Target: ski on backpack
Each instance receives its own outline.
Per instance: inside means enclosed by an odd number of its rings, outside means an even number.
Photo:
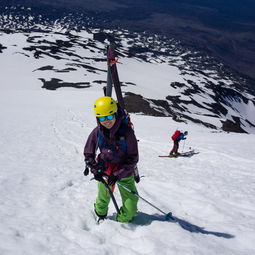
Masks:
[[[118,60],[116,57],[115,48],[113,44],[111,44],[108,46],[107,53],[107,59],[108,69],[107,82],[106,95],[110,94],[112,85],[113,83],[118,103],[124,111],[126,109],[125,107],[124,100],[122,95],[121,86],[119,79],[117,68],[117,64]]]
[[[117,98],[118,103],[123,110],[124,112],[124,118],[122,122],[122,124],[123,128],[120,129],[121,133],[125,126],[125,124],[131,126],[133,129],[133,124],[130,119],[130,117],[126,109],[121,89],[121,85],[118,74],[117,66],[118,58],[116,58],[115,45],[111,43],[107,48],[107,85],[104,92],[106,96],[111,96],[112,94],[112,88],[113,84]],[[120,146],[125,152],[126,148],[125,138],[120,134]],[[136,165],[134,178],[135,178],[136,183],[140,183],[140,179],[139,172]]]

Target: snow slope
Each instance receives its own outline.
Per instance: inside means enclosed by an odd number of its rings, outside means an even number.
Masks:
[[[152,207],[140,200],[138,213],[133,222],[128,224],[114,222],[115,209],[110,203],[109,219],[99,225],[95,224],[92,214],[92,210],[96,195],[97,186],[95,181],[89,181],[92,176],[84,177],[82,173],[84,168],[82,151],[85,141],[95,124],[92,108],[93,100],[102,95],[102,91],[94,88],[84,90],[64,89],[49,91],[31,86],[21,90],[22,84],[10,84],[0,91],[0,148],[0,183],[0,255],[45,255],[86,254],[90,255],[115,254],[129,255],[140,254],[152,255],[157,254],[250,255],[255,253],[255,207],[254,203],[255,187],[254,159],[255,151],[255,135],[229,133],[213,133],[208,129],[195,125],[177,124],[168,118],[131,115],[139,142],[140,160],[139,164],[140,174],[144,176],[138,186],[139,194],[166,212],[172,211],[177,219],[176,223],[164,221],[164,217]],[[158,154],[167,154],[172,146],[169,142],[171,134],[177,127],[190,132],[184,147],[180,144],[180,150],[188,150],[190,146],[200,153],[188,158],[158,158]],[[115,195],[120,205],[120,199],[117,189]]]

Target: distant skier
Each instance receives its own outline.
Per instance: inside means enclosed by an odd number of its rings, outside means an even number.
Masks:
[[[176,130],[174,134],[172,136],[173,144],[174,142],[173,146],[172,150],[171,150],[169,155],[178,155],[179,143],[181,140],[185,140],[187,135],[188,135],[188,131],[183,132],[183,134],[180,130]]]
[[[94,104],[94,111],[97,121],[97,127],[92,131],[87,140],[84,151],[85,160],[98,183],[98,193],[94,208],[96,215],[102,220],[107,216],[110,199],[109,193],[105,186],[102,182],[104,177],[107,177],[107,182],[112,189],[113,190],[117,181],[133,192],[137,192],[134,179],[134,174],[138,160],[138,151],[137,140],[133,130],[129,124],[129,120],[127,116],[121,108],[117,104],[113,98],[104,96],[97,99]],[[118,185],[119,190],[122,200],[122,206],[119,213],[115,219],[119,222],[130,222],[136,214],[138,198]],[[99,147],[100,152],[96,158],[96,151]]]

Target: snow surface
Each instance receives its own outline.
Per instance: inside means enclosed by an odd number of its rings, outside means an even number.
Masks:
[[[255,205],[254,201],[255,189],[254,157],[255,153],[255,135],[215,132],[194,124],[175,123],[171,118],[151,117],[131,114],[139,144],[140,159],[139,170],[142,176],[141,181],[137,186],[140,195],[167,213],[171,211],[178,222],[168,222],[160,212],[139,199],[139,212],[132,223],[125,224],[114,221],[115,210],[111,202],[109,210],[109,218],[100,225],[96,225],[92,213],[97,191],[97,182],[90,180],[92,176],[84,177],[83,147],[88,136],[96,124],[92,108],[94,100],[102,95],[101,85],[82,90],[62,89],[50,91],[41,88],[41,83],[38,79],[39,73],[30,71],[45,65],[52,65],[56,68],[62,68],[64,60],[56,61],[49,58],[43,58],[33,61],[18,52],[15,46],[10,46],[1,54],[0,99],[0,169],[0,255],[53,255],[78,254],[98,255],[115,254],[129,255],[180,254],[213,255],[217,254],[232,255],[255,255]],[[186,151],[194,147],[198,153],[189,158],[159,158],[158,155],[168,154],[172,146],[170,136],[177,128],[189,131],[188,139],[180,144],[180,151]],[[128,70],[128,75],[133,74],[133,80],[127,78],[120,63],[119,76],[139,84],[140,93],[144,87],[142,81],[149,82],[148,76],[152,75],[156,83],[157,70],[153,73],[143,72],[143,64],[146,70],[152,65],[139,63],[140,71],[138,78],[136,70]],[[162,65],[170,77],[178,75],[177,69]],[[70,81],[79,81],[83,72],[74,72],[73,77],[69,74]],[[145,90],[149,97],[160,96],[155,89]],[[158,76],[159,84],[167,83],[167,74]],[[119,205],[121,205],[119,193],[116,189],[115,195]],[[25,42],[25,36],[20,34],[19,43]],[[94,76],[86,76],[87,81],[94,81]],[[2,36],[6,41],[13,37]],[[139,93],[138,86],[132,89]]]
[[[86,138],[95,125],[92,107],[94,99],[102,95],[102,91],[82,90],[68,90],[48,91],[40,89],[13,90],[11,85],[12,89],[1,90],[0,105],[1,132],[0,143],[1,148],[0,161],[1,168],[0,177],[0,220],[0,255],[69,254],[180,254],[224,254],[249,255],[254,254],[255,228],[254,213],[255,175],[254,171],[255,135],[239,134],[213,133],[208,129],[194,125],[177,124],[169,118],[150,117],[137,115],[131,115],[139,142],[140,160],[139,164],[140,174],[144,176],[137,186],[140,195],[151,202],[165,212],[172,212],[178,218],[176,223],[165,221],[163,215],[145,202],[139,201],[139,212],[132,223],[126,224],[114,221],[115,211],[111,203],[109,210],[109,219],[97,226],[92,214],[97,188],[96,182],[89,179],[93,176],[83,177],[83,148]],[[171,133],[177,128],[189,131],[188,139],[179,148],[185,151],[191,147],[200,153],[188,158],[157,158],[161,154],[167,154],[172,146],[169,142]],[[121,203],[117,189],[114,194],[120,206]]]

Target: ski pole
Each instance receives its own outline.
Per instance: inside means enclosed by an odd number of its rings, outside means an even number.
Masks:
[[[105,186],[107,189],[109,193],[115,208],[118,214],[120,214],[120,210],[117,203],[112,191],[108,184],[106,182],[104,178],[103,177],[101,182],[105,185]],[[95,179],[96,178],[92,178],[91,180]]]
[[[117,183],[118,185],[123,188],[130,193],[141,199],[153,207],[159,211],[163,214],[165,215],[166,219],[166,220],[173,219],[173,217],[171,212],[167,213],[166,213],[162,210],[156,206],[151,203],[147,200],[140,196],[137,192],[133,191],[132,191],[122,184],[118,182]]]
[[[103,179],[102,183],[104,184],[108,191],[111,197],[113,203],[118,214],[120,214],[120,210],[118,206],[115,198],[111,189],[107,183],[106,183],[104,179]]]
[[[184,139],[184,141],[182,151],[183,152],[184,151],[185,141]]]

